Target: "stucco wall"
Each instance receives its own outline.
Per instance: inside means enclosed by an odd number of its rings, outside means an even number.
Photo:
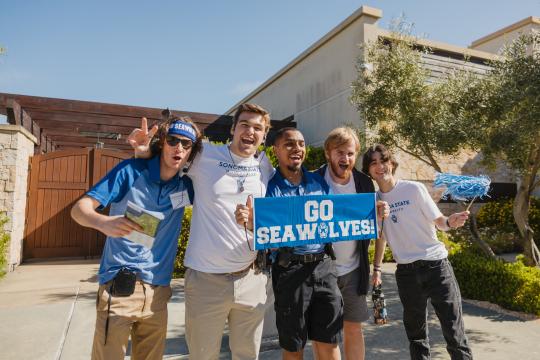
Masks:
[[[525,33],[530,33],[533,29],[540,32],[540,24],[536,23],[531,23],[504,33],[494,38],[476,45],[471,45],[471,48],[496,54],[500,53],[500,51],[504,45],[516,39],[520,34]]]
[[[9,221],[5,224],[4,229],[10,236],[10,244],[7,255],[8,263],[8,270],[10,271],[22,261],[22,244],[24,232],[27,188],[28,170],[29,159],[34,153],[34,145],[36,141],[34,136],[20,126],[12,125],[0,125],[0,212],[6,212]]]
[[[364,42],[370,29],[375,27],[371,25],[378,18],[360,15],[355,20],[330,39],[316,49],[257,94],[249,98],[250,101],[261,105],[269,110],[273,119],[282,119],[293,115],[298,127],[303,133],[308,143],[312,145],[321,145],[329,131],[340,125],[349,124],[362,128],[358,113],[350,103],[349,99],[351,92],[351,81],[356,78],[356,66],[357,60],[361,53],[359,45]]]

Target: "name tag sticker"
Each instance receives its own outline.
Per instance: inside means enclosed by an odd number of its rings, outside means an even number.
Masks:
[[[175,210],[179,208],[191,205],[190,202],[189,196],[187,190],[183,190],[185,191],[182,191],[170,194],[170,199],[173,206],[174,211]]]

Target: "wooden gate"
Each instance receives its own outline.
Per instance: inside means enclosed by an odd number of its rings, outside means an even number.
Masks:
[[[28,195],[23,253],[23,259],[38,258],[96,256],[101,255],[105,239],[104,235],[94,230],[82,227],[73,221],[70,215],[71,206],[91,187],[96,183],[111,169],[123,159],[128,158],[132,154],[111,150],[78,149],[74,150],[59,151],[32,157],[28,188]]]

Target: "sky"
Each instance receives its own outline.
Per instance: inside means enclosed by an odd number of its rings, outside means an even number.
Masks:
[[[22,1],[0,0],[0,46],[7,50],[0,58],[0,92],[161,108],[222,114],[364,4],[380,9],[384,12],[378,26],[388,28],[391,20],[403,16],[415,25],[415,32],[430,39],[466,47],[474,40],[529,16],[540,16],[540,0],[455,0],[451,1],[429,0],[331,0],[213,0],[140,1],[136,0],[93,1],[28,0]]]

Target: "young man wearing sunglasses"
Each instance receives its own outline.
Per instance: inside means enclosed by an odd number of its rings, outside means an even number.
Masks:
[[[201,153],[194,159],[187,174],[193,181],[195,195],[189,241],[184,260],[187,270],[185,275],[186,337],[190,358],[200,360],[218,359],[224,327],[228,322],[229,332],[229,344],[233,358],[241,360],[256,359],[259,353],[265,309],[267,276],[253,268],[256,254],[250,246],[244,227],[236,224],[234,213],[237,203],[246,203],[247,196],[261,197],[265,195],[268,181],[274,171],[266,156],[256,156],[257,149],[263,142],[270,126],[270,117],[267,111],[255,104],[242,104],[236,110],[231,131],[232,141],[227,145],[216,145],[204,143]],[[141,129],[135,129],[128,139],[138,157],[148,156],[147,142],[154,129],[148,131],[144,120]]]
[[[82,226],[91,227],[107,235],[99,271],[99,286],[97,300],[97,315],[92,353],[92,359],[124,359],[129,337],[131,333],[132,359],[163,359],[167,326],[167,304],[171,296],[170,282],[176,253],[181,221],[185,206],[191,203],[193,196],[192,184],[189,178],[181,175],[181,171],[187,162],[192,159],[200,146],[201,134],[189,118],[173,118],[162,125],[152,141],[150,159],[130,159],[122,161],[73,206],[71,215]],[[139,233],[145,231],[140,225],[124,216],[131,209],[142,210],[157,218],[155,235],[146,237]],[[132,240],[135,235],[149,242],[144,245]],[[110,211],[108,216],[95,211],[110,206]]]

